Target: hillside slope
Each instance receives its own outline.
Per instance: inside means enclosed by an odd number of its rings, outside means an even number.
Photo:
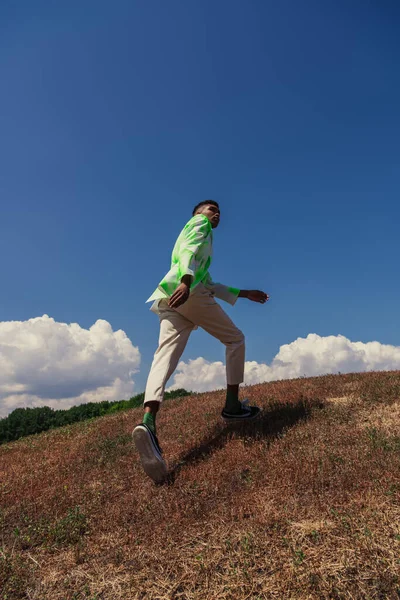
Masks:
[[[156,486],[144,476],[131,440],[132,427],[142,418],[140,408],[34,436],[0,447],[0,600],[27,598],[41,600],[194,599],[333,599],[400,598],[400,372],[330,376],[262,384],[243,388],[240,393],[263,407],[262,419],[243,425],[227,426],[218,418],[225,394],[221,391],[169,401],[160,412],[157,432],[172,474],[168,485]]]

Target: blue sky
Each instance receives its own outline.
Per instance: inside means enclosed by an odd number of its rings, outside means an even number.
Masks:
[[[314,332],[320,336],[342,335],[350,340],[400,345],[399,304],[400,80],[399,6],[396,2],[239,1],[153,1],[145,2],[2,2],[0,10],[0,133],[0,250],[2,255],[0,321],[25,320],[47,314],[57,321],[89,328],[98,318],[108,321],[114,330],[123,329],[141,353],[141,367],[135,378],[135,391],[143,391],[158,337],[158,320],[144,303],[168,268],[172,246],[196,203],[207,197],[220,201],[222,222],[214,235],[214,258],[211,272],[214,279],[235,287],[262,289],[272,296],[266,307],[240,299],[235,307],[223,306],[246,335],[248,361],[270,362],[282,346]],[[224,360],[224,347],[202,331],[193,332],[183,359]]]

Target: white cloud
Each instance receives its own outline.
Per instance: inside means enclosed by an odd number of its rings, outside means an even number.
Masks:
[[[364,343],[360,342],[352,342],[342,335],[322,337],[316,334],[310,334],[305,338],[299,338],[292,343],[281,346],[279,351],[270,364],[248,361],[245,365],[245,384],[249,385],[267,381],[333,373],[356,372],[378,370],[393,370],[400,369],[400,347],[373,342]],[[201,357],[186,362],[180,361],[171,386],[167,390],[182,388],[199,392],[209,391],[225,387],[226,383],[225,366],[222,362],[210,362]]]
[[[26,406],[50,406],[54,408],[65,408],[86,402],[127,398],[134,394],[133,374],[139,370],[140,353],[122,330],[114,331],[107,321],[99,320],[87,330],[74,323],[70,324],[60,323],[45,315],[25,321],[0,322],[0,417],[5,416],[15,408]],[[245,384],[329,373],[400,369],[400,347],[382,344],[378,342],[352,342],[342,335],[323,337],[310,333],[306,338],[300,338],[289,344],[281,346],[278,353],[270,364],[247,361],[245,367]],[[182,388],[200,392],[224,388],[226,384],[225,365],[221,362],[210,362],[201,357],[194,360],[180,362],[168,390]]]
[[[85,402],[107,400],[117,400],[131,396],[134,388],[132,376],[138,369],[140,362],[140,353],[122,330],[114,331],[107,321],[99,320],[87,330],[75,323],[69,324],[57,322],[45,314],[44,316],[23,321],[0,322],[0,417],[4,416],[17,407],[46,405],[55,408],[65,408]]]

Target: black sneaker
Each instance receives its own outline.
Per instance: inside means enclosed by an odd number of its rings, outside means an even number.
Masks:
[[[228,422],[235,422],[251,420],[255,418],[260,414],[261,410],[259,407],[253,406],[248,406],[248,400],[243,400],[245,401],[241,402],[240,401],[241,407],[239,412],[231,413],[223,409],[221,413],[221,417]]]
[[[138,451],[143,468],[146,474],[158,484],[167,478],[167,466],[162,456],[162,452],[157,437],[148,426],[143,423],[135,427],[132,434],[135,445]]]

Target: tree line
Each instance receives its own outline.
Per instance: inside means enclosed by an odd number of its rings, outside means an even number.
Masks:
[[[16,440],[22,437],[42,432],[51,429],[94,418],[128,409],[137,407],[142,405],[144,398],[144,393],[141,393],[127,400],[113,401],[92,402],[75,406],[65,410],[59,409],[55,410],[47,406],[34,408],[18,408],[11,412],[6,418],[0,419],[0,444]],[[193,394],[182,388],[170,392],[166,392],[164,396],[165,400]]]

